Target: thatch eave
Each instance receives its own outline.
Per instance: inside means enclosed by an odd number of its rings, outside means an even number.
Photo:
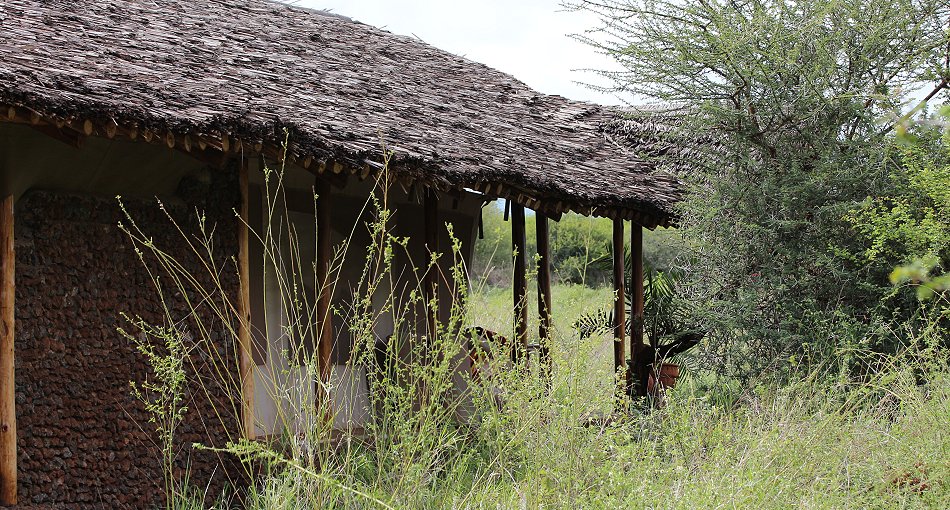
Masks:
[[[193,145],[227,154],[242,151],[282,157],[286,130],[290,133],[287,160],[312,170],[329,161],[361,176],[378,171],[385,150],[392,151],[391,169],[398,178],[447,190],[480,189],[489,196],[509,199],[556,217],[568,211],[635,220],[649,227],[673,223],[680,188],[675,178],[612,141],[602,130],[618,115],[605,107],[539,94],[509,76],[406,37],[398,36],[343,18],[259,0],[237,3],[224,0],[196,0],[208,9],[195,9],[194,1],[174,0],[158,5],[129,2],[42,2],[38,0],[0,0],[5,16],[0,22],[0,103],[13,108],[18,119],[35,120],[85,135],[118,136],[162,141],[176,148]],[[641,143],[627,135],[623,143]]]

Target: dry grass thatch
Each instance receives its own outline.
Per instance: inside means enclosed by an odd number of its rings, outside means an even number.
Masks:
[[[565,211],[633,219],[649,227],[670,224],[679,193],[676,179],[639,155],[652,137],[614,136],[609,126],[618,113],[601,106],[540,94],[508,75],[405,37],[334,15],[261,0],[166,0],[160,1],[0,0],[0,104],[22,109],[63,129],[78,125],[98,134],[104,129],[160,134],[158,139],[198,140],[227,151],[239,139],[245,150],[272,151],[281,146],[284,128],[291,130],[290,160],[332,162],[354,169],[373,168],[382,160],[381,139],[396,153],[391,167],[403,178],[447,190],[467,187],[510,199],[555,216]]]

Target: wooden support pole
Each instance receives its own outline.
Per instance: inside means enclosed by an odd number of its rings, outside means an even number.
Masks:
[[[7,195],[0,204],[0,505],[17,505],[17,437],[15,403],[14,353],[14,329],[15,263],[14,240],[14,199],[12,195]]]
[[[626,386],[629,382],[626,367],[626,351],[625,346],[626,324],[625,289],[624,244],[624,221],[616,218],[613,222],[613,280],[615,297],[614,302],[613,321],[614,343],[614,374],[620,373]],[[621,397],[623,392],[618,392]]]
[[[329,383],[332,372],[331,359],[333,344],[333,328],[331,310],[332,291],[334,282],[330,278],[330,270],[332,254],[331,227],[331,193],[329,181],[318,176],[315,185],[317,197],[316,211],[317,229],[316,263],[318,290],[316,316],[319,335],[318,346],[318,367],[322,384],[319,386],[317,394],[321,403],[330,396],[322,394],[322,388]],[[329,409],[325,409],[327,416],[329,416]]]
[[[439,253],[439,231],[438,196],[436,190],[427,187],[424,192],[424,235],[427,254],[430,258],[426,261],[427,265],[431,260],[431,254]],[[428,337],[432,343],[437,333],[438,323],[438,316],[437,309],[431,305],[438,297],[439,266],[428,267],[424,277],[423,288],[427,318]]]
[[[513,355],[516,362],[522,361],[526,352],[528,341],[527,275],[527,254],[525,220],[525,211],[523,206],[517,203],[509,201],[511,205],[512,243],[514,263],[513,299],[514,309],[514,319],[515,343],[513,347]]]
[[[239,347],[239,368],[241,384],[241,414],[240,418],[241,430],[245,438],[251,439],[255,438],[254,399],[255,394],[254,383],[251,327],[250,290],[251,286],[250,282],[249,217],[249,193],[247,161],[242,157],[239,172],[239,183],[241,199],[238,232],[239,251],[238,256],[239,286],[240,291],[239,304],[239,312],[240,320],[238,333]]]
[[[632,289],[632,317],[633,325],[630,343],[630,349],[632,364],[637,369],[636,393],[640,396],[646,396],[646,371],[639,362],[638,357],[644,346],[644,286],[643,263],[643,226],[632,222],[631,227],[631,247],[632,269],[631,279]]]
[[[549,242],[548,219],[542,212],[536,212],[536,235],[538,259],[537,272],[537,282],[539,325],[539,362],[543,376],[549,384],[551,376],[550,339],[552,328],[552,321],[551,267]]]

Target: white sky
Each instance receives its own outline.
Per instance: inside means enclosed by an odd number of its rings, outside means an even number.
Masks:
[[[569,12],[560,6],[559,0],[292,0],[287,2],[304,7],[328,10],[398,34],[415,36],[436,47],[484,64],[510,74],[541,92],[605,104],[622,104],[622,99],[587,88],[578,82],[608,85],[604,78],[579,69],[616,69],[616,64],[607,57],[570,38],[568,34],[579,33],[596,25],[597,18],[587,12]]]

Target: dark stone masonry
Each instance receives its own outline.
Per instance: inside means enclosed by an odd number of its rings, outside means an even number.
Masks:
[[[130,381],[142,381],[149,372],[143,358],[115,328],[122,325],[121,312],[140,315],[154,324],[164,321],[156,292],[129,239],[117,226],[124,218],[116,199],[34,190],[20,199],[16,208],[16,402],[18,441],[19,508],[149,508],[163,504],[163,483],[153,427],[141,405],[130,394]],[[234,433],[237,421],[226,390],[214,385],[208,343],[191,354],[187,417],[177,436],[180,440],[179,467],[190,466],[192,481],[213,496],[240,478],[241,466],[225,455],[192,449],[192,442],[221,447]],[[215,256],[225,288],[236,293],[237,279],[231,259],[237,252],[237,225],[233,210],[239,199],[234,169],[212,172],[210,179],[184,180],[177,195],[164,203],[169,211],[186,229],[196,226],[195,210],[205,211],[208,226],[215,225]],[[140,227],[208,284],[209,278],[155,200],[125,200],[127,208]],[[237,370],[236,353],[223,325],[202,308],[198,315],[211,329],[211,344],[224,363]],[[173,303],[174,317],[188,317],[180,298]]]

